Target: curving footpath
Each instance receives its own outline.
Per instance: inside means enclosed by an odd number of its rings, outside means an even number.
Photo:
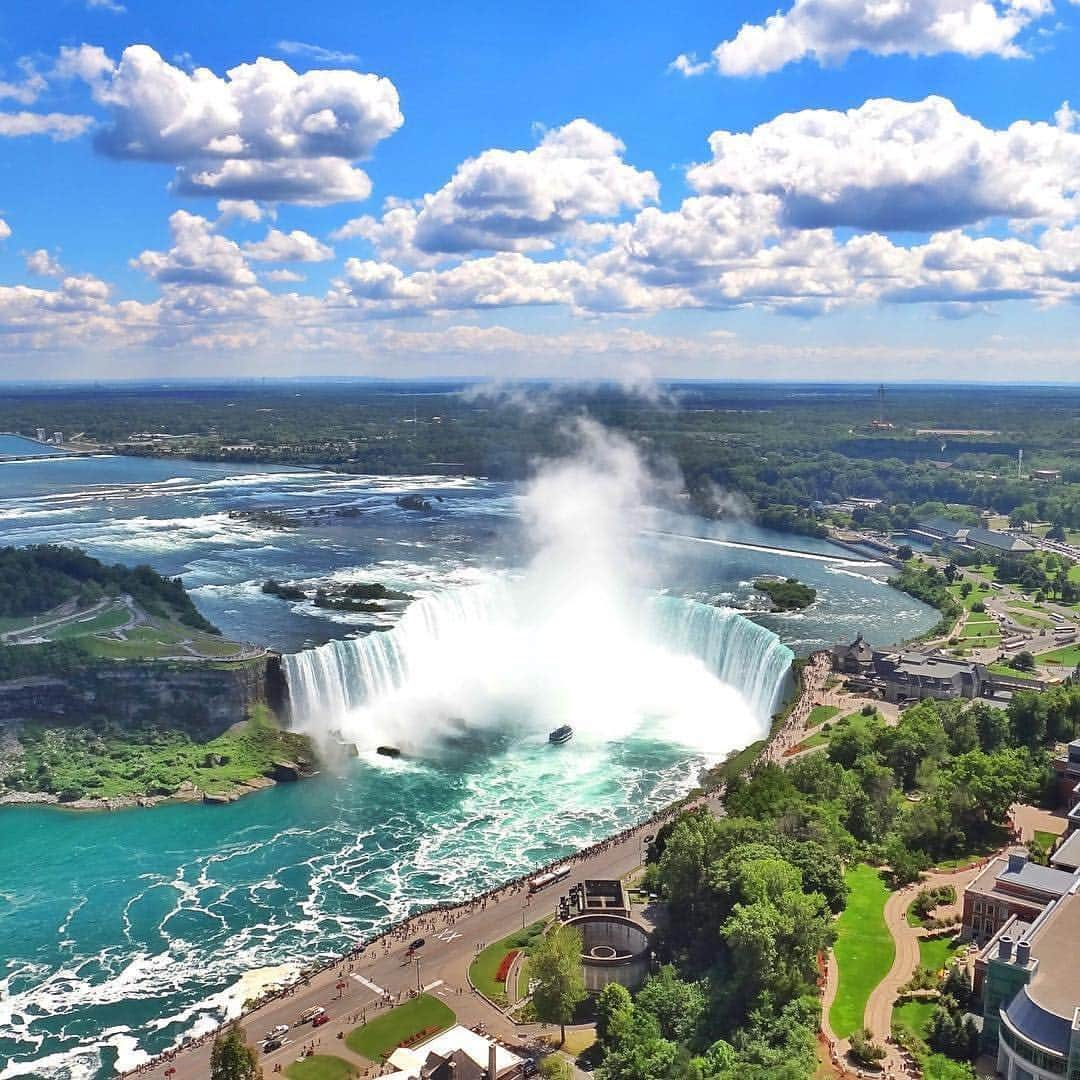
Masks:
[[[917,971],[920,963],[919,940],[929,936],[925,927],[911,927],[907,920],[908,909],[921,889],[952,886],[958,895],[956,903],[938,908],[935,914],[940,918],[947,918],[962,911],[963,891],[984,866],[980,863],[958,871],[926,873],[923,881],[890,894],[884,909],[884,919],[895,944],[895,957],[890,971],[871,993],[864,1012],[864,1025],[871,1033],[873,1040],[886,1047],[888,1054],[885,1063],[886,1071],[891,1065],[895,1071],[902,1072],[903,1066],[898,1050],[890,1041],[891,1035],[893,1004],[901,989]]]

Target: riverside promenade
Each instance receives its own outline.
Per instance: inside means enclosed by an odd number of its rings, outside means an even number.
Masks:
[[[719,812],[719,792],[663,814],[558,864],[571,867],[571,876],[546,891],[530,896],[526,877],[460,906],[424,913],[392,929],[355,955],[344,957],[245,1016],[241,1022],[251,1044],[278,1025],[288,1024],[290,1042],[260,1059],[265,1077],[295,1061],[304,1047],[313,1042],[317,1053],[336,1055],[352,1063],[360,1075],[378,1075],[380,1069],[348,1050],[342,1036],[407,997],[418,988],[441,998],[467,1027],[482,1023],[489,1034],[511,1044],[520,1044],[537,1030],[519,1028],[497,1007],[469,986],[468,969],[479,950],[527,924],[553,915],[559,897],[585,878],[621,878],[641,865],[647,840],[662,823],[684,809],[705,804]],[[194,1047],[179,1050],[151,1066],[143,1066],[125,1075],[168,1080],[206,1080],[213,1036],[206,1036]],[[300,1014],[314,1005],[324,1006],[332,1019],[318,1028],[296,1024]],[[414,956],[407,956],[408,943],[419,936],[427,942]]]
[[[259,1057],[265,1077],[284,1070],[312,1043],[316,1053],[338,1056],[353,1065],[359,1076],[378,1076],[381,1068],[347,1049],[344,1035],[420,990],[443,999],[465,1026],[483,1025],[489,1035],[519,1048],[537,1033],[537,1025],[518,1026],[500,1008],[472,988],[467,972],[478,951],[526,925],[553,916],[559,897],[587,878],[624,878],[642,865],[648,840],[664,824],[685,811],[704,806],[718,816],[723,814],[723,786],[705,795],[665,808],[644,822],[552,865],[570,867],[570,875],[555,886],[531,895],[527,883],[544,869],[538,868],[508,884],[460,904],[425,912],[382,933],[265,1002],[239,1021],[252,1045],[278,1025],[289,1025],[288,1042],[277,1050]],[[798,694],[783,725],[775,730],[756,760],[776,760],[805,733],[806,720],[827,676],[824,658],[816,655],[804,670]],[[122,1075],[157,1080],[207,1080],[213,1034],[209,1035]],[[325,1008],[331,1019],[319,1028],[297,1024],[299,1016],[316,1004]],[[408,954],[408,944],[420,936],[427,942],[417,953]]]

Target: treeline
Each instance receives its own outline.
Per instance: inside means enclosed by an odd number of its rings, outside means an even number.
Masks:
[[[831,728],[828,748],[780,767],[767,763],[729,781],[723,819],[699,808],[662,828],[649,848],[645,885],[665,898],[670,913],[657,930],[657,949],[666,966],[632,999],[622,987],[606,987],[598,1001],[599,1080],[805,1080],[815,1074],[820,1004],[817,991],[818,957],[833,941],[833,916],[844,908],[847,896],[841,867],[862,861],[889,867],[896,885],[912,881],[930,864],[997,842],[1011,803],[1041,796],[1053,787],[1048,746],[1080,731],[1080,688],[1067,685],[1043,695],[1018,693],[1007,711],[978,702],[924,702],[907,710],[894,728],[875,715],[854,715]],[[971,1047],[947,1015],[937,1020],[935,1047],[963,1057]]]
[[[214,460],[328,464],[348,472],[429,473],[435,463],[456,463],[466,472],[512,481],[527,476],[536,458],[560,453],[573,445],[558,420],[585,413],[636,442],[647,455],[680,465],[695,503],[716,506],[715,493],[739,492],[759,524],[821,536],[823,525],[816,503],[833,503],[853,496],[883,499],[882,508],[857,512],[856,519],[872,528],[904,528],[928,506],[959,505],[1052,522],[1058,528],[1080,528],[1080,434],[1076,390],[966,387],[959,408],[957,392],[928,387],[889,387],[887,410],[894,431],[867,429],[878,410],[875,386],[825,387],[706,384],[672,385],[651,399],[609,386],[529,386],[490,396],[465,383],[394,384],[337,382],[218,386],[98,388],[91,392],[13,393],[0,402],[0,430],[64,429],[112,444],[141,432],[191,436],[172,448]],[[1030,465],[1060,468],[1064,482],[1048,486],[1015,475],[1015,451],[1021,444]],[[955,438],[914,432],[934,428],[986,428],[992,435]]]
[[[17,618],[39,615],[72,600],[80,607],[87,607],[104,598],[128,594],[149,613],[177,619],[187,625],[209,633],[219,632],[196,609],[179,578],[165,578],[145,564],[131,568],[119,564],[107,565],[76,548],[57,545],[37,545],[22,548],[10,547],[0,548],[0,617]]]

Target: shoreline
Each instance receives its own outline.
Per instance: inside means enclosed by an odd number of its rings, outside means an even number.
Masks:
[[[727,781],[722,779],[708,790],[698,786],[644,819],[565,856],[531,868],[515,877],[458,901],[441,901],[419,909],[407,918],[391,924],[369,938],[360,938],[351,950],[333,955],[329,960],[305,963],[302,959],[286,961],[298,969],[296,980],[259,998],[253,1006],[202,1035],[190,1037],[131,1070],[112,1074],[121,1080],[151,1074],[158,1068],[179,1060],[186,1061],[192,1053],[207,1045],[217,1034],[234,1024],[242,1024],[260,1011],[296,994],[300,988],[311,989],[315,981],[329,973],[352,972],[354,965],[371,953],[378,958],[380,944],[386,957],[396,945],[417,934],[422,924],[434,918],[441,918],[447,926],[508,897],[518,895],[534,877],[558,866],[578,867],[604,855],[638,836],[639,842],[637,866],[641,866],[645,835],[654,833],[682,813],[712,804],[722,806]],[[793,667],[794,692],[772,719],[771,728],[756,753],[742,771],[747,772],[761,762],[777,761],[778,752],[791,742],[794,730],[807,716],[814,689],[805,676],[813,656],[806,663]],[[745,749],[731,752],[729,760],[737,758]],[[245,972],[236,972],[236,979],[244,978]]]
[[[114,811],[129,809],[150,808],[169,803],[186,804],[224,805],[233,803],[244,797],[277,785],[279,781],[273,778],[259,775],[247,780],[233,783],[228,790],[220,793],[206,792],[187,781],[175,792],[168,795],[123,795],[99,798],[84,798],[64,802],[52,792],[11,792],[0,796],[0,809],[23,807],[46,807],[60,811],[69,811],[78,813]],[[317,772],[302,774],[299,781],[315,776]]]

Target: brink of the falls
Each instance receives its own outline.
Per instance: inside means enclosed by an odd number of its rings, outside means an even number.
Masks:
[[[294,724],[312,733],[334,732],[366,751],[387,743],[418,755],[431,755],[466,735],[479,740],[486,733],[532,740],[563,724],[572,724],[577,738],[597,742],[644,738],[684,746],[714,759],[764,736],[786,682],[793,654],[773,633],[734,611],[673,597],[644,595],[591,614],[586,603],[537,607],[510,583],[496,583],[430,595],[412,605],[392,631],[334,642],[284,658]]]

